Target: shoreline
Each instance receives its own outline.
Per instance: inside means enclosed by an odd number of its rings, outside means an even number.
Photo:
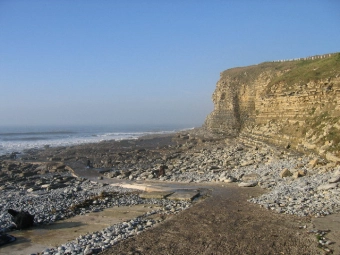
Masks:
[[[62,161],[65,165],[73,161],[85,165],[85,159],[90,157],[95,168],[110,168],[106,165],[111,163],[111,171],[105,173],[104,179],[109,180],[107,174],[119,171],[121,173],[112,179],[117,181],[146,182],[155,180],[170,184],[178,181],[184,185],[188,183],[226,185],[230,182],[236,182],[232,185],[241,185],[260,186],[266,193],[256,198],[250,198],[249,202],[260,204],[264,208],[270,209],[275,214],[294,214],[299,215],[301,208],[308,206],[304,210],[313,217],[313,212],[319,212],[321,208],[318,201],[325,201],[329,202],[329,198],[333,196],[333,191],[339,191],[338,184],[329,190],[330,195],[325,197],[319,196],[326,190],[317,190],[320,186],[324,184],[337,173],[334,166],[324,164],[321,160],[313,166],[309,165],[312,159],[306,156],[296,155],[287,150],[270,147],[257,149],[238,144],[236,140],[228,145],[224,140],[214,139],[210,137],[203,137],[195,132],[184,132],[158,137],[141,137],[136,140],[114,141],[107,141],[95,144],[81,145],[63,148],[50,148],[31,155],[44,164],[58,165]],[[306,174],[300,177],[279,177],[284,168],[291,170],[303,169]],[[165,163],[168,167],[165,177],[158,178],[154,175],[160,164]],[[294,199],[294,196],[300,199],[301,195],[306,196],[304,188],[310,192],[312,196],[307,196],[306,201]],[[326,211],[318,216],[337,212],[339,205],[334,203],[333,211]],[[251,188],[244,187],[239,189],[247,189],[251,192]],[[323,177],[318,181],[314,181],[313,178],[319,178]],[[291,212],[284,209],[293,207]],[[324,245],[325,249],[331,249]],[[325,243],[329,240],[325,239]]]
[[[31,131],[13,132],[8,131],[0,134],[0,158],[11,158],[13,159],[18,155],[29,153],[37,150],[40,151],[50,147],[54,148],[61,147],[69,147],[73,146],[94,144],[109,141],[132,140],[138,139],[142,137],[172,134],[180,132],[192,130],[198,128],[183,128],[165,129],[162,131],[148,131],[154,128],[147,129],[145,128],[140,131],[131,131],[131,127],[127,127],[127,131],[113,131],[107,128],[102,130],[98,126],[97,129],[90,128],[89,130],[71,127],[70,128],[64,127],[64,131],[60,129],[37,127]]]

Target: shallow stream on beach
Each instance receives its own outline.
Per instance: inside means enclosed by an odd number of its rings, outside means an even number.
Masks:
[[[49,247],[57,247],[57,246],[75,239],[81,235],[102,230],[105,228],[118,223],[132,219],[141,215],[150,210],[149,206],[141,205],[136,205],[132,206],[125,206],[109,208],[99,212],[86,214],[87,215],[78,215],[69,219],[55,222],[49,225],[45,225],[37,226],[27,230],[15,231],[11,232],[10,234],[16,237],[16,241],[0,248],[0,254],[3,255],[7,254],[16,255],[20,255],[35,254],[36,252],[40,252]]]
[[[80,215],[64,220],[57,221],[46,225],[39,225],[27,230],[15,231],[9,233],[16,237],[16,241],[0,248],[0,254],[13,254],[11,255],[32,254],[42,251],[47,248],[56,247],[60,245],[76,239],[81,235],[98,231],[101,231],[106,228],[115,224],[130,220],[153,210],[161,209],[158,205],[139,204],[141,205],[121,206],[108,208],[98,212],[88,213],[84,215]],[[150,189],[158,191],[163,190],[181,193],[190,190],[194,190],[205,186],[201,184],[172,183],[158,182],[138,183],[127,180],[109,179],[110,178],[97,179],[101,175],[99,169],[87,168],[83,164],[76,163],[72,164],[75,175],[98,182],[121,186],[125,185],[129,188],[136,188],[142,190]],[[148,216],[156,220],[161,216],[157,215]],[[208,189],[203,189],[202,195],[207,194]]]

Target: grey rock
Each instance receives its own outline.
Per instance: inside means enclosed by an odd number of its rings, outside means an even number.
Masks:
[[[331,183],[335,183],[340,182],[340,174],[339,176],[335,176],[328,180],[330,181],[327,182]]]
[[[336,188],[338,184],[336,183],[330,183],[328,184],[324,184],[317,187],[317,190],[327,190],[331,189]]]
[[[237,185],[240,187],[253,187],[257,186],[258,182],[256,181],[251,181],[247,182],[242,182]]]

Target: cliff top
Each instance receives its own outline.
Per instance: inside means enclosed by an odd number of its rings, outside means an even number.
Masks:
[[[229,69],[221,73],[221,78],[229,77],[231,84],[251,83],[262,73],[269,72],[274,74],[267,88],[269,90],[275,84],[284,84],[288,87],[292,85],[301,85],[306,84],[311,81],[322,80],[340,76],[340,53],[333,53],[324,55],[285,61],[264,62],[259,64],[245,67],[238,67]]]

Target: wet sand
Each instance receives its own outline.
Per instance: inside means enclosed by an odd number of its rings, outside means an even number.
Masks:
[[[212,195],[179,215],[169,219],[150,230],[132,238],[119,243],[114,247],[102,253],[103,255],[124,254],[228,254],[306,254],[325,254],[318,246],[314,235],[308,234],[306,230],[299,227],[309,223],[311,219],[285,215],[275,214],[256,205],[251,204],[246,201],[250,196],[260,195],[264,191],[259,188],[243,189],[230,184],[228,185],[211,185]]]
[[[11,232],[11,234],[18,239],[14,242],[0,248],[0,254],[3,255],[7,254],[16,255],[25,255],[34,253],[38,251],[42,251],[49,247],[54,247],[75,239],[81,235],[101,230],[112,225],[134,218],[143,214],[150,210],[149,206],[139,205],[128,206],[108,208],[100,212],[93,213],[89,213],[85,215],[79,215],[69,219],[55,222],[49,225],[44,225],[38,226],[25,230]]]

